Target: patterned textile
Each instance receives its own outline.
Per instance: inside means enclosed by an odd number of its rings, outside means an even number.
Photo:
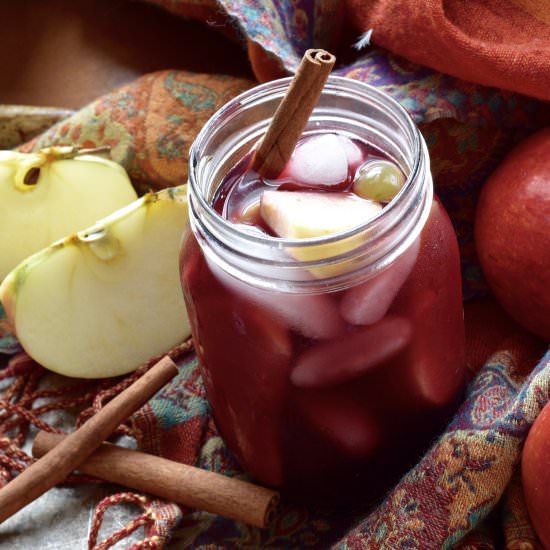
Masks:
[[[0,354],[6,354],[10,355],[20,351],[20,347],[18,342],[11,332],[9,328],[5,319],[5,315],[4,310],[0,303]]]
[[[451,548],[497,505],[506,488],[520,457],[522,443],[531,425],[549,397],[550,385],[550,352],[541,362],[521,387],[514,378],[514,359],[504,352],[493,357],[481,371],[472,384],[468,396],[452,422],[435,446],[425,455],[421,462],[406,475],[378,509],[341,541],[340,548],[386,547],[391,548]]]
[[[416,467],[410,471],[388,495],[383,503],[361,522],[362,510],[344,509],[327,504],[307,507],[285,502],[279,519],[269,530],[260,530],[200,512],[191,513],[185,516],[176,535],[178,541],[190,548],[302,548],[326,548],[332,544],[339,549],[385,548],[389,549],[406,548],[433,549],[453,548],[498,505],[518,464],[522,443],[530,426],[550,396],[550,351],[526,379],[517,375],[515,357],[506,352],[494,355],[471,384],[466,399],[449,427]],[[220,437],[208,415],[208,404],[193,358],[181,371],[180,375],[149,403],[158,423],[153,429],[160,429],[159,449],[169,458],[191,460],[202,467],[235,476],[241,472]],[[523,515],[522,522],[515,522],[515,534],[507,530],[507,537],[523,536],[522,540],[533,540],[533,534]],[[502,503],[507,515],[524,513],[521,506],[510,506],[509,499]],[[359,520],[359,525],[348,532]]]
[[[183,72],[162,72],[144,76],[135,82],[101,98],[55,126],[21,149],[25,150],[38,149],[54,143],[70,143],[84,147],[94,147],[97,143],[111,146],[111,158],[125,167],[135,185],[142,191],[181,184],[187,181],[187,152],[198,130],[214,112],[231,98],[253,85],[251,81],[219,75],[201,75]]]
[[[505,540],[506,550],[525,550],[529,548],[534,549],[540,547],[537,537],[531,525],[527,511],[522,488],[520,472],[518,467],[507,488],[504,500],[502,504],[503,530]]]
[[[309,507],[284,500],[280,515],[272,528],[262,531],[199,511],[184,510],[178,528],[171,533],[178,548],[329,548],[450,548],[477,534],[489,549],[491,531],[482,521],[503,506],[506,538],[517,543],[533,540],[520,502],[509,485],[520,458],[521,446],[529,427],[549,397],[550,354],[545,356],[528,376],[522,356],[503,346],[474,378],[461,409],[437,442],[379,505],[341,508],[321,502]],[[517,141],[549,120],[550,106],[533,98],[465,82],[417,65],[376,48],[355,53],[349,63],[339,65],[337,73],[378,86],[402,102],[420,125],[430,149],[437,190],[452,217],[461,245],[465,299],[487,293],[475,257],[472,224],[477,194],[487,175]],[[180,184],[186,180],[189,145],[202,125],[220,105],[255,83],[230,77],[165,71],[145,76],[100,99],[55,126],[24,147],[25,151],[55,144],[110,145],[113,159],[124,165],[139,190]],[[289,2],[234,0],[154,0],[176,14],[203,19],[212,17],[232,22],[226,33],[242,33],[247,39],[251,63],[259,79],[270,78],[295,69],[305,47],[351,44],[344,6],[339,0],[296,0]],[[230,475],[244,475],[218,434],[211,416],[194,354],[179,357],[180,374],[132,418],[139,447],[146,451]],[[0,352],[15,353],[17,344],[0,320]],[[163,509],[168,520],[161,529],[169,529],[180,518],[168,502]]]

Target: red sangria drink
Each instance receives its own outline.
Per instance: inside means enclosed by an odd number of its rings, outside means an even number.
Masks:
[[[459,400],[465,377],[463,323],[458,248],[453,228],[442,206],[433,196],[428,154],[423,139],[406,112],[385,94],[353,80],[331,77],[285,170],[275,179],[262,178],[250,168],[253,152],[288,84],[288,79],[263,85],[230,102],[209,121],[192,147],[190,165],[191,230],[184,241],[181,256],[182,284],[202,374],[215,421],[223,437],[246,471],[259,481],[272,486],[343,491],[362,482],[379,487],[412,464],[442,428]]]

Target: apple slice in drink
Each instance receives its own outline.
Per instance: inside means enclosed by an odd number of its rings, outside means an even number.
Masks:
[[[365,223],[378,214],[382,208],[380,204],[366,199],[362,199],[350,193],[326,193],[307,191],[275,191],[269,190],[263,192],[260,203],[260,211],[263,219],[279,237],[294,239],[312,238],[333,235],[350,229]]]
[[[464,324],[462,314],[462,298],[459,275],[455,267],[459,265],[459,252],[451,221],[439,202],[435,199],[422,236],[425,246],[421,247],[414,270],[410,274],[407,284],[398,298],[400,302],[399,307],[406,308],[406,315],[414,326],[415,336],[411,346],[409,366],[403,373],[405,386],[411,388],[410,395],[420,400],[416,406],[443,406],[451,402],[458,393],[464,382]],[[442,242],[453,243],[442,249],[437,245]]]
[[[364,224],[376,216],[382,209],[381,205],[375,202],[360,198],[352,194],[336,192],[332,193],[289,191],[268,191],[263,192],[260,204],[260,212],[264,221],[277,236],[288,239],[308,239],[329,236],[341,233]],[[301,261],[323,260],[342,255],[360,245],[366,237],[363,232],[358,235],[330,243],[300,247],[292,247],[289,251],[294,257]],[[347,271],[350,267],[349,262],[342,261],[337,263],[308,268],[313,275],[319,278],[325,278],[338,275]]]
[[[0,234],[10,236],[0,241],[0,282],[21,260],[70,233],[83,229],[138,198],[123,167],[99,156],[90,155],[71,147],[52,147],[35,153],[26,154],[10,151],[0,151]]]
[[[152,357],[165,352],[187,338],[190,333],[179,277],[178,254],[183,232],[188,220],[186,186],[148,194],[107,217],[85,231],[70,235],[28,258],[11,271],[0,287],[0,298],[5,308],[9,321],[25,351],[40,364],[49,369],[68,376],[91,378],[120,375],[131,371]]]
[[[435,290],[426,290],[422,296],[418,296],[412,318],[415,328],[415,338],[411,350],[410,371],[407,375],[412,379],[409,385],[418,396],[426,403],[438,406],[450,403],[460,390],[464,382],[463,368],[464,356],[457,356],[455,350],[462,350],[463,324],[447,313],[440,305],[451,302]],[[444,339],[432,337],[439,332],[446,335]],[[444,366],[446,375],[441,375]]]
[[[420,238],[418,237],[394,262],[383,271],[370,279],[346,291],[340,304],[340,311],[343,317],[348,323],[356,325],[369,325],[377,322],[384,318],[397,294],[407,279],[415,264],[420,247]]]
[[[291,374],[291,380],[295,386],[306,388],[326,388],[353,380],[362,376],[404,350],[409,345],[412,334],[412,326],[406,318],[388,316],[376,324],[348,334],[336,340],[312,346],[298,358]]]

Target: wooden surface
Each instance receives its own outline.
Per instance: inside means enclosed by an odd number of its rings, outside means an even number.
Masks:
[[[116,87],[152,71],[172,68],[203,72],[217,72],[252,77],[243,45],[230,40],[202,23],[177,17],[156,6],[137,1],[121,0],[0,0],[2,19],[2,32],[0,36],[0,103],[78,108]]]

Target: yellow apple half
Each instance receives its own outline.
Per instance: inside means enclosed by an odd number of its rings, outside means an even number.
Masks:
[[[99,378],[127,373],[152,357],[165,352],[188,337],[190,330],[180,284],[178,258],[183,232],[188,222],[188,210],[186,185],[148,194],[112,214],[86,230],[70,235],[28,258],[11,271],[0,286],[0,297],[9,321],[25,351],[44,367],[64,375],[85,378]]]
[[[83,229],[116,210],[136,200],[137,195],[123,167],[114,162],[95,155],[82,154],[76,149],[69,147],[52,147],[38,152],[26,154],[12,151],[0,151],[0,234],[9,237],[0,239],[0,281],[22,260],[68,234]]]

